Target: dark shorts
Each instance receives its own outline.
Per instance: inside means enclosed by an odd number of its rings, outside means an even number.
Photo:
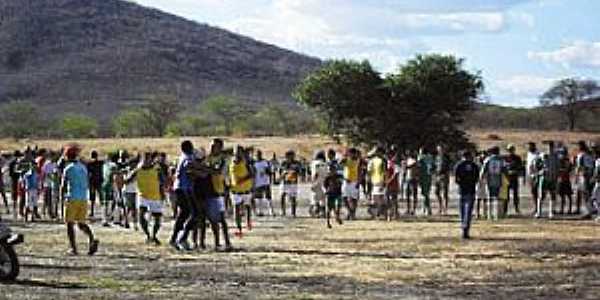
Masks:
[[[488,196],[491,198],[499,198],[500,194],[501,187],[499,186],[488,185]]]
[[[263,198],[271,199],[271,187],[267,185],[267,186],[256,187],[254,190],[254,197],[258,199]]]
[[[539,184],[539,188],[543,191],[556,191],[557,187],[556,181],[548,180],[541,178]]]
[[[221,208],[220,206],[218,197],[216,198],[209,198],[205,203],[205,207],[206,215],[210,222],[215,223],[217,223],[221,221]]]
[[[136,207],[137,193],[124,193],[125,203],[125,207],[129,209],[135,209]]]
[[[111,186],[104,186],[102,189],[102,202],[105,203],[109,203],[113,201],[114,201],[114,194],[113,190]]]
[[[340,207],[341,205],[342,198],[341,195],[334,194],[331,194],[327,195],[327,207],[330,209],[335,209]]]

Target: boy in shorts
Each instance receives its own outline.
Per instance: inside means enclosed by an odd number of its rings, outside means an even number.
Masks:
[[[301,171],[301,166],[300,162],[295,159],[295,153],[292,149],[286,152],[285,159],[281,164],[281,171],[282,184],[281,205],[282,215],[285,216],[286,214],[286,198],[289,198],[291,202],[291,212],[293,217],[296,218],[296,212],[299,176]]]
[[[137,186],[139,202],[139,219],[140,225],[147,238],[146,243],[153,243],[157,246],[161,244],[157,236],[161,226],[161,222],[163,211],[163,207],[162,188],[160,178],[160,168],[154,163],[151,152],[145,152],[139,165],[129,176],[128,180],[136,182]],[[151,234],[148,227],[149,223],[146,217],[149,212],[154,220],[152,233]]]
[[[341,226],[342,222],[340,214],[342,195],[342,191],[343,177],[337,171],[337,167],[331,163],[329,166],[329,171],[323,182],[323,188],[325,191],[327,197],[326,212],[326,219],[328,228],[332,228],[330,220],[332,209],[335,213],[336,220]]]
[[[86,166],[80,162],[77,158],[79,151],[76,147],[67,147],[65,150],[65,155],[68,162],[63,172],[60,194],[64,196],[65,210],[65,221],[67,225],[67,231],[71,248],[69,254],[74,255],[78,255],[76,243],[75,223],[81,231],[88,236],[89,242],[89,246],[88,255],[94,255],[98,249],[99,242],[94,236],[93,232],[86,223],[88,204],[88,175]]]
[[[229,164],[229,174],[236,221],[238,232],[235,234],[240,237],[242,236],[242,223],[243,209],[246,208],[247,226],[248,230],[252,230],[251,217],[252,210],[250,204],[254,176],[254,172],[246,158],[245,150],[242,146],[238,145],[234,151],[234,155]]]

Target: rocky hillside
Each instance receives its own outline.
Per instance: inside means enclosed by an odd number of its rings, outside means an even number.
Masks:
[[[120,0],[0,0],[0,102],[16,99],[32,100],[49,113],[83,112],[106,120],[125,106],[138,104],[151,95],[169,95],[190,103],[200,101],[211,95],[232,95],[247,101],[256,102],[291,101],[290,91],[301,78],[322,63],[317,59],[305,56],[217,28],[187,20],[173,15]]]

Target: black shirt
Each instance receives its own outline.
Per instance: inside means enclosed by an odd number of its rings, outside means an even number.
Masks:
[[[455,179],[458,186],[461,194],[469,194],[474,195],[479,178],[479,167],[472,161],[462,160],[456,165],[455,172]]]

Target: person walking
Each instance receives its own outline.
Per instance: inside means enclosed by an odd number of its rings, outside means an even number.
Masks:
[[[462,235],[462,239],[470,239],[470,231],[472,216],[473,205],[475,200],[476,187],[479,180],[479,167],[473,160],[472,154],[468,151],[463,151],[462,160],[457,164],[454,173],[455,177],[455,181],[459,189],[459,210]]]

